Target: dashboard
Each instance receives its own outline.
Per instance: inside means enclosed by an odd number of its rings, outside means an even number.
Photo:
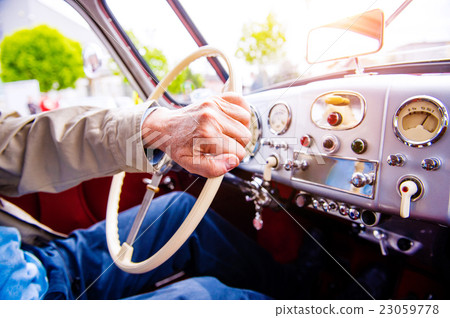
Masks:
[[[296,206],[312,208],[319,213],[324,213],[347,220],[370,230],[360,234],[371,240],[389,244],[393,248],[412,254],[421,244],[408,229],[412,220],[420,220],[426,223],[446,227],[450,224],[449,158],[448,109],[450,102],[450,75],[360,75],[311,83],[305,85],[260,92],[246,97],[255,111],[254,134],[258,136],[251,159],[241,164],[241,169],[255,173],[262,173],[269,157],[276,163],[271,167],[273,180],[298,190],[295,200]],[[395,218],[397,226],[388,230],[383,227],[383,219]]]

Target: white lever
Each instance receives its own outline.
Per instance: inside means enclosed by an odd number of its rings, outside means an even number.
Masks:
[[[418,187],[416,183],[410,180],[405,180],[407,181],[402,182],[399,187],[401,196],[400,215],[403,218],[408,218],[410,214],[410,211],[411,197],[417,193],[418,189]]]
[[[263,174],[263,177],[264,181],[271,181],[271,170],[278,165],[278,160],[275,156],[271,156],[267,159]]]

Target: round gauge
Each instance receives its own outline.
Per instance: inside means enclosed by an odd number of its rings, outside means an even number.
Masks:
[[[394,130],[397,138],[407,145],[413,147],[422,147],[429,146],[437,141],[446,131],[448,124],[448,115],[445,107],[440,101],[434,98],[425,96],[418,96],[406,100],[398,109],[394,117]]]
[[[252,134],[251,140],[247,145],[245,149],[247,153],[247,154],[243,161],[247,161],[252,157],[255,155],[259,148],[260,142],[260,138],[262,133],[260,117],[255,108],[251,105],[250,106],[251,112],[250,125],[249,130],[250,128],[251,136]]]
[[[268,122],[270,130],[273,134],[280,135],[286,132],[291,122],[291,110],[287,104],[283,103],[277,103],[271,107],[269,113],[268,118]]]

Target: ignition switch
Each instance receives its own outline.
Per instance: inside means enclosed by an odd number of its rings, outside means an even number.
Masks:
[[[400,212],[400,216],[403,218],[408,218],[410,215],[411,206],[411,202],[415,201],[421,198],[423,191],[423,187],[422,183],[418,178],[414,177],[405,177],[400,180],[398,187],[398,190],[401,197]]]

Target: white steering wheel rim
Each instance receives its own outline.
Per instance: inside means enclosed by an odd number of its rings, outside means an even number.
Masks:
[[[113,176],[107,207],[106,222],[106,234],[108,249],[113,260],[118,267],[126,272],[138,274],[148,272],[161,265],[177,251],[189,237],[203,218],[220,186],[223,176],[208,179],[205,184],[195,204],[182,224],[167,243],[158,251],[146,260],[136,263],[131,260],[133,252],[133,247],[126,243],[120,244],[118,229],[118,213],[121,190],[125,173],[122,172]],[[229,59],[219,50],[210,46],[204,46],[188,56],[173,69],[166,76],[157,86],[149,99],[156,100],[161,97],[169,85],[187,66],[200,57],[221,56],[225,61],[229,71],[229,78],[223,90],[240,93],[241,87],[237,81],[238,79],[235,74]]]

